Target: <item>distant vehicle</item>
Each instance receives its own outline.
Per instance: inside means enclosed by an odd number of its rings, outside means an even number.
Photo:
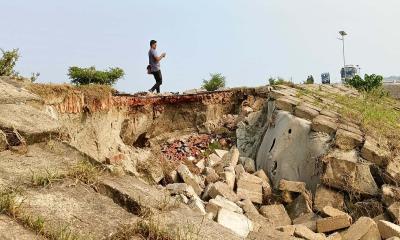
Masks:
[[[341,68],[341,78],[342,82],[343,82],[348,79],[351,79],[360,73],[360,69],[358,65],[346,65],[346,66]]]
[[[322,73],[321,76],[321,80],[322,84],[330,84],[330,73],[326,72],[327,73]]]

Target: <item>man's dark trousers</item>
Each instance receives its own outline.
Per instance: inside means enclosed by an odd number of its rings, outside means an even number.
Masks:
[[[155,85],[149,90],[152,92],[155,90],[158,92],[156,93],[160,93],[160,86],[162,83],[162,75],[160,70],[159,70],[155,72],[150,73],[154,76],[154,77],[156,81]]]

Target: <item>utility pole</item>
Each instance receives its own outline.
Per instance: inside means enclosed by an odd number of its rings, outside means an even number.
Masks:
[[[343,48],[342,46],[343,56],[343,64],[344,78],[346,81],[346,72],[345,65],[346,67],[345,54],[345,39],[344,37],[348,34],[344,31],[339,31],[339,33],[341,36],[341,38],[337,38],[342,41],[342,44]]]

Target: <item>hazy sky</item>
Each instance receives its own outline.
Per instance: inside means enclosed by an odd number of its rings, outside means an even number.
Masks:
[[[158,39],[159,52],[166,51],[167,57],[161,64],[164,80],[162,91],[178,91],[199,87],[203,78],[207,78],[211,72],[220,72],[227,77],[228,86],[253,86],[265,84],[269,76],[292,77],[295,82],[302,82],[311,73],[319,83],[321,72],[329,72],[334,80],[339,79],[339,71],[342,64],[341,42],[337,39],[339,29],[350,33],[346,40],[346,52],[347,64],[360,64],[362,73],[377,73],[385,76],[400,75],[400,0],[394,0],[220,0],[203,0],[199,1],[177,0],[78,0],[24,0],[0,0],[0,49],[19,48],[22,56],[16,68],[22,75],[29,75],[33,72],[40,72],[39,82],[68,82],[67,68],[74,65],[86,67],[94,65],[100,69],[117,66],[125,70],[126,76],[115,85],[117,89],[128,92],[145,91],[155,82],[145,71],[148,61],[149,40]]]

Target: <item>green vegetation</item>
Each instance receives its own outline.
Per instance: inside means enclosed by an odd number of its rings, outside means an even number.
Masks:
[[[0,49],[2,53],[2,57],[0,59],[0,76],[18,76],[18,74],[14,69],[15,66],[17,61],[18,61],[19,57],[18,49],[14,49],[10,51],[5,51],[2,49]]]
[[[355,88],[360,91],[364,91],[369,92],[373,90],[381,87],[383,83],[383,77],[379,75],[372,74],[372,75],[365,74],[364,79],[357,75],[354,77],[350,79],[345,79],[345,84],[349,85]]]
[[[72,178],[74,178],[81,181],[86,184],[90,185],[94,185],[98,183],[99,176],[100,176],[103,171],[103,170],[98,167],[93,165],[87,160],[82,160],[74,167],[69,172],[67,175]]]
[[[214,73],[209,75],[212,77],[208,80],[203,80],[203,83],[202,88],[206,89],[208,91],[214,91],[220,88],[221,88],[225,87],[226,81],[226,77],[224,76],[220,73]]]
[[[111,68],[107,71],[101,71],[97,70],[94,66],[87,68],[82,68],[74,66],[69,68],[68,76],[71,80],[71,83],[78,85],[96,84],[107,85],[113,85],[116,81],[124,76],[124,71],[119,68]]]
[[[16,198],[18,194],[18,193],[17,189],[10,188],[6,187],[8,188],[4,188],[0,189],[0,214],[6,214],[13,217],[17,215],[20,204],[18,204]]]
[[[44,174],[37,174],[33,172],[32,173],[31,182],[33,186],[38,186],[45,187],[50,185],[50,186],[55,182],[60,181],[65,177],[55,172],[49,171],[51,170],[46,169],[46,173]]]
[[[314,79],[312,75],[310,75],[310,77],[309,75],[304,83],[305,84],[314,84]]]
[[[285,85],[289,86],[294,87],[294,86],[293,82],[285,80],[284,78],[280,77],[275,78],[271,77],[267,80],[269,81],[269,85],[273,86],[274,85]]]

